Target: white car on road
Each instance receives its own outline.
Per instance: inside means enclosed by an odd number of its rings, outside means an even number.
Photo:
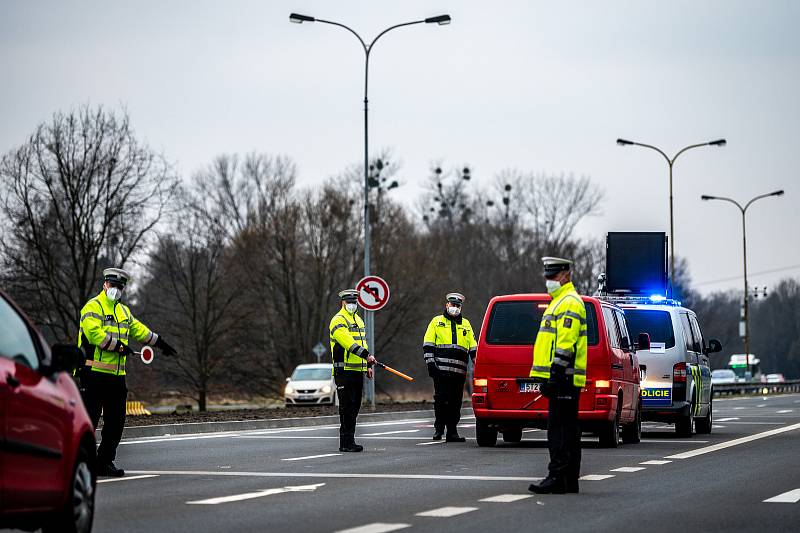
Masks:
[[[711,377],[711,381],[712,385],[721,384],[732,384],[737,382],[737,378],[735,372],[729,369],[718,369],[712,371]]]
[[[291,376],[287,380],[284,393],[286,406],[305,405],[336,405],[336,386],[332,374],[332,364],[301,364],[296,367]]]

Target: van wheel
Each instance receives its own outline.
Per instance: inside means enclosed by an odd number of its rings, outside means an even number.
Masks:
[[[599,433],[599,442],[601,447],[608,448],[616,448],[619,446],[620,430],[621,402],[618,402],[618,406],[613,421],[607,423]]]
[[[675,426],[676,435],[679,437],[687,438],[692,436],[693,432],[694,421],[692,413],[694,412],[695,407],[693,401],[690,407],[690,411],[688,415],[680,418],[676,421]]]
[[[522,439],[522,428],[516,428],[508,430],[502,432],[503,441],[509,443],[519,443]]]
[[[496,428],[491,428],[486,422],[476,421],[476,438],[477,442],[480,447],[495,447],[497,440],[498,432]]]
[[[708,407],[708,412],[706,416],[702,418],[696,420],[695,425],[695,429],[698,434],[710,434],[712,431],[713,419],[713,415],[712,402],[710,399]]]
[[[638,405],[636,412],[634,422],[624,427],[622,431],[622,435],[623,443],[628,444],[635,444],[641,442],[642,431],[641,410],[641,405]]]
[[[56,533],[60,532],[79,533],[86,533],[91,532],[94,512],[96,480],[91,471],[89,463],[89,455],[82,447],[78,453],[74,470],[66,500],[62,508],[42,529],[43,533]]]

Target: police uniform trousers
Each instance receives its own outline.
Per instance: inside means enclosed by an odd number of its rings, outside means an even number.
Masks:
[[[102,411],[104,425],[101,434],[101,442],[97,452],[97,464],[102,465],[110,463],[115,459],[116,451],[122,436],[126,415],[127,386],[124,374],[119,376],[92,371],[87,368],[81,373],[82,397],[86,408],[95,429],[98,425]]]
[[[353,444],[357,417],[359,413],[362,400],[362,396],[364,377],[364,372],[356,371],[339,370],[334,377],[337,388],[337,393],[339,401],[340,433],[340,445],[343,446]]]
[[[578,413],[580,389],[570,383],[555,386],[553,393],[549,395],[549,404],[547,433],[550,461],[548,468],[550,477],[570,481],[578,480],[580,473],[581,451],[581,433],[578,421]]]
[[[434,427],[437,432],[443,432],[446,427],[447,435],[452,435],[457,434],[457,427],[460,420],[461,411],[465,381],[465,377],[460,375],[452,375],[451,373],[439,371],[433,376],[434,388],[434,402],[435,420]]]

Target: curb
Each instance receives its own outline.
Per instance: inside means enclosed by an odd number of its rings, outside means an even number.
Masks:
[[[239,431],[295,427],[303,427],[327,425],[339,425],[339,415],[325,415],[322,416],[248,420],[238,421],[205,422],[126,427],[123,431],[123,438],[136,438],[181,435],[233,431]],[[422,410],[364,413],[359,415],[359,422],[372,422],[397,420],[406,418],[410,415],[423,415],[427,417],[433,415],[433,409]],[[473,415],[471,407],[461,408],[462,415]],[[101,430],[96,430],[96,438],[100,438]]]

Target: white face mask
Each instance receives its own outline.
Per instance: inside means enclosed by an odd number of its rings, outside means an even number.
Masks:
[[[559,281],[547,279],[546,278],[545,283],[547,291],[551,294],[557,291],[562,285]]]
[[[345,304],[345,309],[348,313],[353,314],[357,311],[357,304],[355,303],[349,303]]]
[[[117,301],[121,298],[122,294],[122,290],[116,287],[111,287],[106,290],[106,292],[107,298],[112,301]]]
[[[448,306],[447,311],[449,315],[455,317],[459,315],[460,315],[461,311],[460,307]]]

